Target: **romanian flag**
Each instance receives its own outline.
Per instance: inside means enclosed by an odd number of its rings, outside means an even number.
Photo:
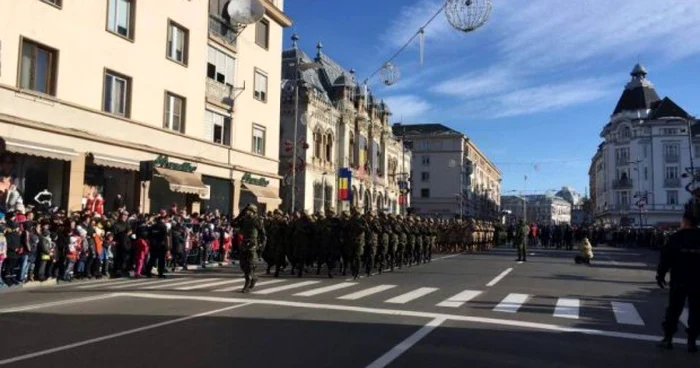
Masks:
[[[367,156],[366,158],[367,152],[367,140],[364,136],[360,136],[359,139],[359,165],[362,169],[363,168],[367,162]]]
[[[350,170],[346,168],[339,169],[339,180],[338,187],[339,189],[338,194],[338,198],[343,201],[351,201],[352,194],[350,189],[351,187],[351,178],[352,174]]]

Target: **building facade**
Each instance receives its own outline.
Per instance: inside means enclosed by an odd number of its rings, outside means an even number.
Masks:
[[[509,212],[509,217],[512,222],[522,219],[529,223],[536,223],[542,225],[549,225],[570,224],[572,220],[572,207],[571,203],[562,197],[549,195],[534,195],[516,196],[502,196],[502,209]],[[523,217],[523,213],[527,213],[527,216]]]
[[[316,212],[331,208],[337,211],[348,210],[352,207],[365,211],[378,211],[392,213],[404,213],[410,204],[408,196],[401,193],[400,185],[408,180],[408,170],[411,164],[411,155],[392,132],[389,123],[391,112],[388,106],[371,93],[357,85],[353,69],[346,70],[323,52],[323,47],[319,41],[315,57],[311,57],[297,47],[298,35],[292,37],[293,47],[283,52],[283,78],[281,102],[281,121],[280,174],[283,178],[282,196],[286,209],[305,210]],[[349,183],[341,177],[341,171],[351,174]],[[339,189],[346,190],[350,195],[345,198],[339,197]],[[298,81],[298,98],[294,83]],[[297,117],[295,135],[295,113]],[[294,154],[296,141],[296,159]]]
[[[477,147],[475,143],[463,134],[441,124],[397,124],[393,125],[394,134],[404,139],[410,145],[413,154],[411,172],[411,199],[413,208],[417,214],[449,218],[468,216],[479,218],[497,218],[500,205],[501,173]]]
[[[690,198],[690,194],[685,190],[685,180],[681,176],[693,166],[691,160],[700,156],[698,141],[690,141],[690,127],[695,121],[689,114],[667,97],[661,99],[650,81],[646,79],[647,73],[644,67],[638,64],[634,68],[609,122],[603,129],[600,135],[603,140],[592,160],[589,171],[595,220],[601,224],[626,226],[678,224],[684,205]]]
[[[52,193],[54,204],[72,210],[80,209],[89,197],[101,195],[108,211],[118,203],[117,196],[130,208],[155,210],[177,204],[193,211],[218,209],[223,213],[235,213],[247,203],[258,203],[269,209],[280,205],[278,165],[279,113],[279,86],[283,27],[290,26],[291,20],[283,13],[283,0],[264,0],[265,16],[261,21],[241,29],[230,24],[222,0],[169,1],[167,7],[159,2],[139,0],[11,0],[0,3],[0,132],[6,149],[2,191],[14,184],[29,204],[35,195],[45,189]],[[140,161],[153,161],[156,168],[154,179],[142,183],[138,174]]]

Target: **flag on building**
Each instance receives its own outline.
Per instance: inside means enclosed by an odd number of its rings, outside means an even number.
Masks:
[[[339,200],[344,201],[350,201],[352,200],[351,181],[352,173],[350,169],[346,168],[341,168],[339,171],[339,181],[338,186],[339,190],[338,195]]]

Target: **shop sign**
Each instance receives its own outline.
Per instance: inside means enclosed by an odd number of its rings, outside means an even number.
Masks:
[[[253,178],[250,173],[245,173],[242,178],[240,182],[264,187],[267,187],[270,183],[267,179],[260,177],[262,178]]]
[[[154,166],[158,167],[172,170],[193,173],[192,172],[196,171],[197,167],[189,162],[178,163],[170,162],[167,156],[159,155],[154,161]]]

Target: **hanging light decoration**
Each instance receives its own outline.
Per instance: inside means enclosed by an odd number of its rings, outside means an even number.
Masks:
[[[390,62],[386,62],[380,71],[380,75],[382,80],[385,85],[390,86],[394,84],[398,81],[400,74],[398,69],[395,65]]]
[[[492,9],[492,0],[447,0],[445,6],[445,15],[448,22],[455,28],[466,33],[472,32],[487,23],[490,17]]]

